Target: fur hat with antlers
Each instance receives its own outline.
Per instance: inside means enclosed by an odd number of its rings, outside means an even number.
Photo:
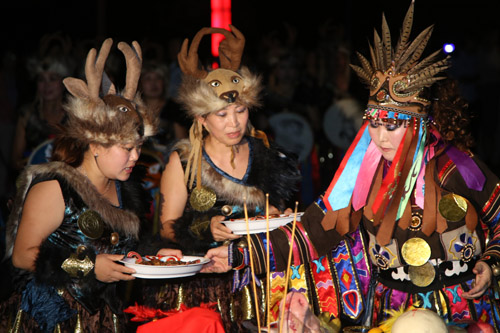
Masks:
[[[183,81],[179,89],[179,101],[191,117],[202,116],[221,110],[231,103],[241,104],[249,108],[260,106],[259,94],[262,89],[260,77],[252,74],[245,66],[239,70],[245,42],[244,34],[230,24],[231,31],[219,28],[202,28],[195,36],[188,51],[188,39],[184,40],[181,50],[178,55],[179,66],[184,74]],[[203,36],[215,33],[221,33],[226,37],[219,45],[220,68],[210,71],[199,68],[198,47]]]
[[[71,95],[68,103],[65,107],[68,114],[68,118],[65,128],[65,135],[87,143],[96,143],[107,146],[119,143],[134,143],[139,142],[156,133],[158,118],[157,112],[146,107],[137,93],[137,87],[142,65],[142,57],[140,45],[134,41],[131,46],[123,42],[118,43],[118,48],[125,56],[127,70],[126,75],[126,85],[122,92],[117,92],[116,88],[104,72],[105,63],[113,43],[113,39],[109,38],[103,42],[98,55],[96,49],[91,49],[88,54],[85,66],[85,73],[86,81],[71,77],[65,78],[63,82]]]
[[[193,119],[193,124],[190,129],[189,138],[191,146],[185,173],[185,181],[191,189],[196,177],[197,181],[197,187],[201,186],[201,165],[203,130],[201,123],[197,121],[196,117],[205,116],[223,109],[233,103],[245,106],[249,108],[260,106],[259,94],[262,89],[260,77],[253,74],[245,67],[240,68],[241,60],[245,43],[244,35],[233,25],[229,25],[231,31],[219,28],[202,28],[195,36],[188,51],[188,39],[185,39],[178,55],[179,66],[184,74],[179,90],[178,100]],[[226,38],[220,42],[219,49],[220,68],[210,71],[199,68],[198,49],[202,37],[214,33],[222,33]],[[265,145],[269,147],[267,137],[264,132],[257,130],[248,122],[247,133],[264,141]],[[230,161],[233,161],[233,154]]]

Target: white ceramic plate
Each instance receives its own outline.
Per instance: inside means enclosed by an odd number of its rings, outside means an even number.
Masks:
[[[136,274],[131,274],[136,277],[150,279],[155,279],[174,278],[190,276],[197,274],[201,269],[203,265],[209,262],[209,260],[205,258],[196,256],[185,256],[180,260],[186,262],[197,260],[201,262],[192,264],[171,266],[164,266],[160,265],[156,266],[153,265],[135,264],[136,258],[125,258],[120,261],[126,265],[124,266],[130,267],[136,270]]]
[[[267,228],[267,223],[265,217],[259,216],[257,220],[255,217],[249,218],[248,226],[250,234],[266,232]],[[238,219],[236,220],[222,221],[228,228],[232,230],[234,234],[239,235],[247,235],[247,230],[246,223],[245,219]],[[269,217],[269,229],[270,231],[280,227],[293,221],[295,214],[282,214],[278,217]],[[297,214],[296,220],[300,221],[303,211]]]

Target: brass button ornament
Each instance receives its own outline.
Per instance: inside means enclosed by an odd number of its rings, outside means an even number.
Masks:
[[[416,212],[415,211],[412,215],[412,217],[408,229],[412,231],[418,231],[421,229],[422,221],[422,216],[420,213]]]
[[[112,245],[116,245],[119,241],[119,234],[117,232],[113,232],[110,237],[110,242]]]
[[[408,240],[403,244],[401,252],[403,258],[409,265],[414,266],[421,266],[427,262],[430,258],[431,254],[431,249],[428,243],[424,239],[417,237]]]
[[[222,215],[226,216],[230,216],[231,215],[233,210],[232,206],[228,205],[224,205],[221,209],[221,211]]]
[[[495,277],[496,277],[500,276],[500,266],[496,265],[493,265],[492,268],[492,272]]]
[[[429,285],[434,281],[436,273],[434,266],[430,262],[426,262],[426,263],[420,266],[409,266],[408,270],[408,274],[410,279],[413,284],[419,287],[425,287]]]
[[[438,208],[440,213],[443,217],[449,221],[453,222],[457,222],[462,220],[466,216],[468,207],[466,199],[454,193],[450,193],[442,197],[439,203]]]
[[[81,230],[84,235],[92,239],[96,239],[101,237],[103,233],[104,229],[104,222],[99,214],[95,211],[91,210],[87,210],[81,214],[77,221],[79,229]]]
[[[212,189],[202,186],[200,187],[195,187],[192,191],[190,197],[190,203],[193,208],[198,211],[206,211],[213,207],[217,199],[216,194]]]

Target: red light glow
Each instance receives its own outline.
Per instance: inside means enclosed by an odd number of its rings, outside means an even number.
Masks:
[[[219,28],[229,29],[229,24],[231,24],[231,0],[211,0],[211,26]],[[212,34],[211,45],[211,52],[216,59],[219,55],[218,48],[220,43],[224,36],[220,34]],[[214,63],[214,68],[218,67],[218,63]]]

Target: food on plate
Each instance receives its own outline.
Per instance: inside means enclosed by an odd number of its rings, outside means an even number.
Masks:
[[[171,255],[158,255],[154,256],[150,255],[142,256],[138,253],[134,251],[130,251],[126,257],[129,258],[135,258],[135,264],[147,265],[154,266],[177,266],[194,264],[201,263],[200,259],[185,261],[183,261],[179,258],[175,256]]]
[[[194,264],[199,263],[202,261],[199,259],[189,261],[173,260],[162,261],[160,258],[153,258],[155,259],[144,260],[140,262],[139,263],[143,265],[164,266],[177,266]]]

